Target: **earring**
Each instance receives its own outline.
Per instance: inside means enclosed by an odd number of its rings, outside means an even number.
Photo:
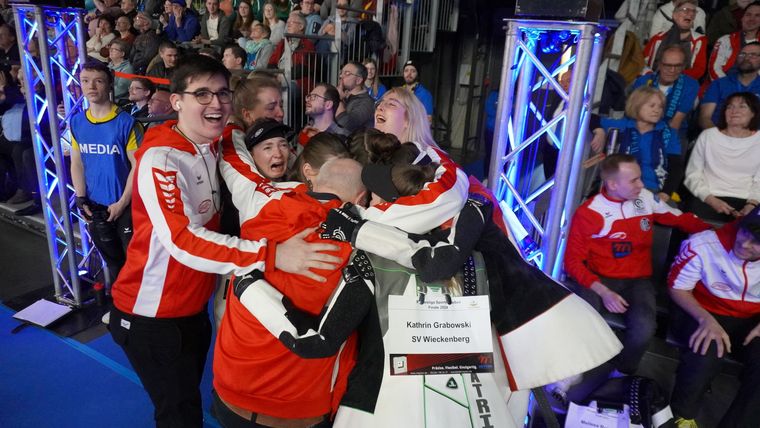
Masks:
[[[179,104],[180,103],[175,103],[175,107],[177,111],[178,109],[178,111],[182,109],[181,108]]]

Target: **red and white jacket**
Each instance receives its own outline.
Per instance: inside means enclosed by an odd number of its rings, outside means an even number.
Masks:
[[[678,290],[693,290],[693,295],[703,308],[712,313],[720,315],[741,318],[748,318],[760,314],[760,261],[741,260],[732,252],[738,228],[738,220],[715,231],[707,231],[692,236],[682,244],[681,250],[672,267],[668,279],[669,286]]]
[[[576,211],[572,219],[564,262],[565,271],[584,287],[588,287],[601,276],[622,279],[642,278],[652,275],[651,249],[653,236],[653,223],[674,226],[688,233],[693,233],[710,229],[710,226],[692,214],[682,212],[666,204],[648,190],[643,189],[636,200],[616,200],[606,195],[604,191],[587,200]]]
[[[707,59],[708,41],[707,37],[691,30],[691,36],[690,40],[691,46],[691,62],[688,68],[684,70],[685,74],[699,81],[705,73],[707,66]],[[657,53],[661,45],[666,38],[668,32],[661,32],[652,37],[645,46],[643,52],[647,66],[650,70],[654,70]]]
[[[363,218],[399,228],[411,233],[425,233],[455,217],[462,209],[468,197],[468,190],[471,184],[466,174],[442,150],[418,144],[418,148],[430,157],[432,161],[440,165],[436,171],[434,181],[427,183],[417,195],[400,197],[394,203],[384,203],[359,211]],[[291,182],[274,183],[263,178],[258,172],[249,153],[245,147],[243,130],[235,125],[230,125],[224,130],[222,142],[222,158],[220,162],[220,173],[231,190],[233,202],[240,212],[241,227],[248,221],[255,217],[269,198],[268,196],[279,190],[294,189],[304,184]]]
[[[725,77],[728,72],[734,65],[743,45],[750,42],[758,41],[760,33],[759,30],[753,39],[743,39],[744,35],[743,31],[737,31],[723,36],[718,39],[714,45],[713,49],[708,62],[708,72],[711,80],[715,80],[722,77]]]
[[[214,144],[195,146],[171,128],[177,121],[170,121],[147,131],[142,145],[136,152],[136,168],[133,185],[132,210],[134,232],[127,251],[127,260],[112,290],[114,305],[121,311],[146,317],[169,318],[195,315],[204,309],[215,287],[215,274],[243,274],[253,269],[266,270],[266,239],[248,241],[217,233],[219,225],[219,184],[217,178],[217,152]]]

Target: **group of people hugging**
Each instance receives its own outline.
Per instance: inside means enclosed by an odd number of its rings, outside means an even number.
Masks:
[[[585,302],[524,261],[505,228],[498,205],[478,180],[467,176],[433,140],[424,107],[411,91],[401,88],[388,89],[375,107],[375,128],[359,130],[345,139],[323,131],[310,137],[295,158],[288,140],[294,132],[282,122],[280,85],[272,78],[258,75],[229,90],[229,72],[219,61],[193,54],[180,61],[172,80],[170,101],[179,118],[147,130],[133,158],[130,212],[134,229],[126,251],[126,261],[112,287],[113,306],[109,326],[114,341],[121,346],[153,402],[156,426],[203,426],[203,413],[199,385],[213,333],[207,309],[214,290],[223,295],[214,345],[212,413],[224,427],[419,426],[521,426],[527,409],[527,390],[586,371],[612,358],[622,347],[602,318]],[[483,333],[492,356],[473,367],[438,373],[400,375],[392,369],[389,349],[398,349],[398,305],[408,301],[413,313],[441,305],[466,311],[461,302],[479,296],[487,302],[491,328]],[[225,286],[218,278],[233,275]]]

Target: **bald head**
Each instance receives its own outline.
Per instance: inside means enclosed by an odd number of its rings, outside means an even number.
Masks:
[[[332,193],[336,195],[344,202],[350,202],[356,204],[361,204],[362,199],[366,196],[366,189],[363,184],[361,178],[361,172],[362,168],[361,164],[352,159],[344,158],[333,158],[323,164],[313,184],[313,191],[323,193]]]

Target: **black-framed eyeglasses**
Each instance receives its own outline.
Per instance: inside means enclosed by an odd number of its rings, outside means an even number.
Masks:
[[[215,92],[208,90],[202,89],[193,92],[183,91],[182,94],[186,94],[191,95],[197,100],[199,104],[203,105],[207,105],[211,103],[215,95],[221,104],[229,104],[232,100],[233,92],[227,89],[223,89],[219,91]]]
[[[313,93],[311,93],[306,96],[307,101],[308,100],[312,100],[316,98],[322,99],[323,100],[327,100],[326,97]]]

